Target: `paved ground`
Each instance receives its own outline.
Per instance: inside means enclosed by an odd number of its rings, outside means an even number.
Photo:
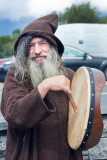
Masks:
[[[107,81],[103,89],[101,96],[100,107],[101,105],[101,113],[104,114],[106,113],[107,115]]]
[[[2,90],[4,85],[5,84],[0,82],[0,101],[1,103],[1,98]]]

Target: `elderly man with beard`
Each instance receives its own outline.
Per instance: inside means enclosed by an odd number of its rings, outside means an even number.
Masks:
[[[52,14],[37,19],[28,25],[19,36],[16,41],[14,47],[14,54],[16,58],[16,64],[10,68],[7,74],[4,86],[2,97],[1,106],[1,110],[8,124],[7,138],[6,153],[5,159],[8,160],[82,160],[82,151],[76,151],[72,150],[68,144],[67,137],[67,130],[68,108],[69,101],[68,97],[71,96],[70,84],[72,80],[74,73],[73,71],[64,67],[61,62],[61,57],[63,53],[64,49],[62,42],[54,35],[58,25],[58,18],[56,14]]]

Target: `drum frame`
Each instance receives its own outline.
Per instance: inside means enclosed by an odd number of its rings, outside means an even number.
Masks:
[[[90,106],[89,117],[86,132],[85,130],[85,134],[82,142],[79,148],[78,149],[78,150],[82,149],[85,145],[91,132],[92,125],[93,121],[94,114],[95,102],[95,87],[94,76],[92,71],[89,67],[85,67],[87,70],[89,74],[90,80],[90,86],[91,90],[90,95],[91,93],[90,98]]]
[[[103,72],[99,70],[94,68],[90,68],[88,67],[82,66],[83,70],[87,72],[85,73],[89,76],[89,80],[88,83],[90,88],[89,92],[90,98],[88,102],[88,110],[86,111],[89,111],[87,115],[88,116],[86,122],[85,127],[82,133],[84,132],[84,134],[81,139],[81,143],[78,141],[80,143],[79,145],[77,144],[72,143],[72,139],[75,138],[76,140],[76,137],[73,135],[76,130],[71,131],[72,124],[75,125],[75,121],[72,122],[72,121],[74,117],[71,118],[71,115],[74,116],[76,116],[77,113],[77,119],[78,117],[79,112],[75,112],[75,109],[73,112],[72,104],[69,105],[69,111],[70,111],[68,117],[68,127],[67,132],[68,143],[73,150],[86,150],[90,148],[91,148],[99,143],[102,134],[103,128],[103,122],[101,114],[100,103],[100,99],[102,91],[106,82],[105,77]],[[78,76],[77,77],[79,68],[77,71],[77,74],[74,75],[74,79],[75,79],[71,84],[71,90],[72,88],[72,83],[74,86],[75,91],[74,93],[76,94],[75,82],[79,83],[78,82],[79,77]],[[74,101],[75,102],[76,95],[73,95]],[[79,135],[77,135],[77,141],[78,139],[79,141],[78,137]],[[73,114],[74,115],[70,114],[71,111]],[[76,80],[77,78],[77,81],[74,81]],[[78,89],[77,92],[78,94]],[[78,105],[77,106],[79,109]],[[80,71],[82,71],[81,69]]]

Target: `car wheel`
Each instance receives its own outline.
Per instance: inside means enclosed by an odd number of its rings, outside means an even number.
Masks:
[[[107,82],[107,66],[104,70],[104,74]]]

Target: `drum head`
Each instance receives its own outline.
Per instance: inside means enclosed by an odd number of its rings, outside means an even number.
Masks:
[[[74,111],[72,106],[70,102],[69,103],[69,107],[68,124],[68,131],[67,129],[68,142],[71,148],[75,150],[79,148],[83,140],[85,134],[86,128],[87,130],[87,125],[89,117],[90,105],[90,93],[91,95],[90,86],[90,79],[88,71],[86,67],[80,67],[76,72],[73,78],[71,86],[72,95],[76,105],[77,105],[78,109],[78,112],[76,112]]]

